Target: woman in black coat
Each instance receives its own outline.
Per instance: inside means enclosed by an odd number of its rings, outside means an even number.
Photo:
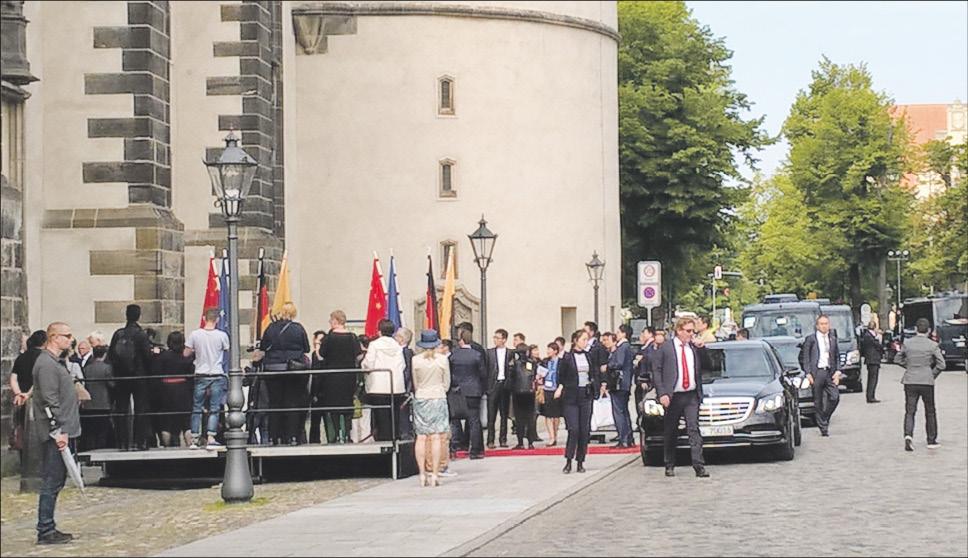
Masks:
[[[155,385],[156,391],[153,398],[156,409],[161,412],[180,414],[160,415],[158,421],[162,446],[179,446],[179,439],[185,440],[184,446],[190,445],[189,424],[193,408],[194,382],[193,378],[160,378]],[[194,375],[194,358],[184,356],[185,336],[181,331],[175,331],[167,336],[167,348],[152,361],[152,373],[157,376],[174,375]]]
[[[349,433],[352,425],[354,398],[357,389],[359,373],[327,373],[319,376],[319,387],[318,399],[320,407],[349,407],[349,410],[323,412],[323,417],[328,443],[350,443]],[[330,333],[324,337],[320,346],[319,353],[322,358],[322,368],[328,370],[358,368],[357,357],[363,352],[355,334],[346,330],[346,315],[342,310],[336,310],[330,314]]]
[[[578,330],[572,334],[571,342],[572,346],[571,351],[565,354],[559,363],[558,384],[554,397],[562,400],[564,416],[568,435],[565,454],[566,464],[563,469],[563,473],[567,474],[571,472],[573,458],[577,461],[577,472],[581,473],[585,472],[584,463],[590,438],[593,401],[602,389],[602,381],[600,372],[594,364],[594,359],[586,350],[589,338],[585,330]]]
[[[263,361],[263,371],[279,373],[266,377],[265,385],[268,389],[270,408],[274,410],[290,408],[307,408],[309,401],[309,374],[288,374],[284,372],[295,369],[292,363],[298,363],[303,370],[308,369],[310,364],[306,354],[310,352],[308,336],[304,327],[295,320],[297,309],[293,303],[286,302],[276,320],[267,327],[260,342],[260,350],[264,352]],[[283,444],[296,445],[305,440],[306,411],[271,411],[269,422],[270,436],[275,444]]]

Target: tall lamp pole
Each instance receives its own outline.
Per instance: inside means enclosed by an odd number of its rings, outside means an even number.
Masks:
[[[892,250],[888,252],[888,260],[896,262],[897,275],[896,279],[897,287],[896,297],[897,301],[897,316],[895,321],[898,329],[898,335],[903,334],[903,315],[901,311],[901,301],[902,297],[901,290],[901,262],[909,260],[910,252],[907,250]]]
[[[253,488],[246,447],[247,437],[241,428],[245,421],[240,361],[238,289],[238,243],[237,228],[241,217],[243,202],[248,194],[258,167],[257,162],[238,146],[238,139],[231,130],[225,140],[226,146],[216,162],[205,162],[228,231],[230,344],[229,356],[230,360],[227,422],[229,429],[225,434],[226,446],[226,462],[221,493],[223,500],[228,503],[240,503],[249,501],[253,496]]]
[[[480,337],[482,344],[486,345],[487,332],[486,271],[492,260],[492,255],[497,236],[486,227],[487,223],[482,214],[478,229],[468,236],[474,253],[475,260],[481,272],[481,288]]]
[[[599,283],[604,276],[605,262],[599,259],[597,251],[594,251],[591,260],[585,264],[591,281],[593,282],[594,300],[594,320],[597,325],[599,322]]]

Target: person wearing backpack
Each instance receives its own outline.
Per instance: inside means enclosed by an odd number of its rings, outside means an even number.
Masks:
[[[532,347],[522,343],[515,348],[511,380],[512,402],[515,414],[516,432],[518,443],[513,449],[518,450],[524,449],[524,438],[528,439],[527,449],[534,449],[534,442],[537,437],[534,410],[535,405],[534,396],[534,384],[538,366],[537,359],[532,358]]]
[[[150,418],[143,413],[150,412],[149,384],[146,380],[117,380],[115,386],[115,411],[122,415],[115,423],[118,445],[123,452],[131,448],[147,451],[152,437]],[[147,335],[138,322],[141,316],[141,307],[136,304],[131,304],[126,307],[126,326],[115,331],[111,339],[108,359],[116,378],[135,377],[144,377],[148,375],[152,351]],[[130,430],[132,419],[131,401],[133,397],[133,436]]]

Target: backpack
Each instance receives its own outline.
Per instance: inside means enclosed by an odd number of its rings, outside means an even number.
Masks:
[[[115,367],[119,367],[130,373],[135,371],[137,367],[137,349],[135,341],[129,333],[125,330],[120,330],[112,346],[113,357],[112,363]]]

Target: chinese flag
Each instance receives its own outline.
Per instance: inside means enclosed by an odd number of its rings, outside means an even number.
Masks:
[[[379,331],[378,327],[379,321],[385,318],[387,314],[386,307],[386,294],[382,282],[382,278],[379,269],[379,262],[378,258],[374,257],[371,276],[371,285],[370,289],[368,307],[364,333],[368,338],[374,338],[379,335]]]
[[[208,272],[207,285],[203,305],[203,310],[199,327],[204,327],[205,323],[204,316],[205,309],[213,307],[217,308],[220,307],[220,298],[218,277],[215,271],[215,259],[212,255],[208,267]]]

